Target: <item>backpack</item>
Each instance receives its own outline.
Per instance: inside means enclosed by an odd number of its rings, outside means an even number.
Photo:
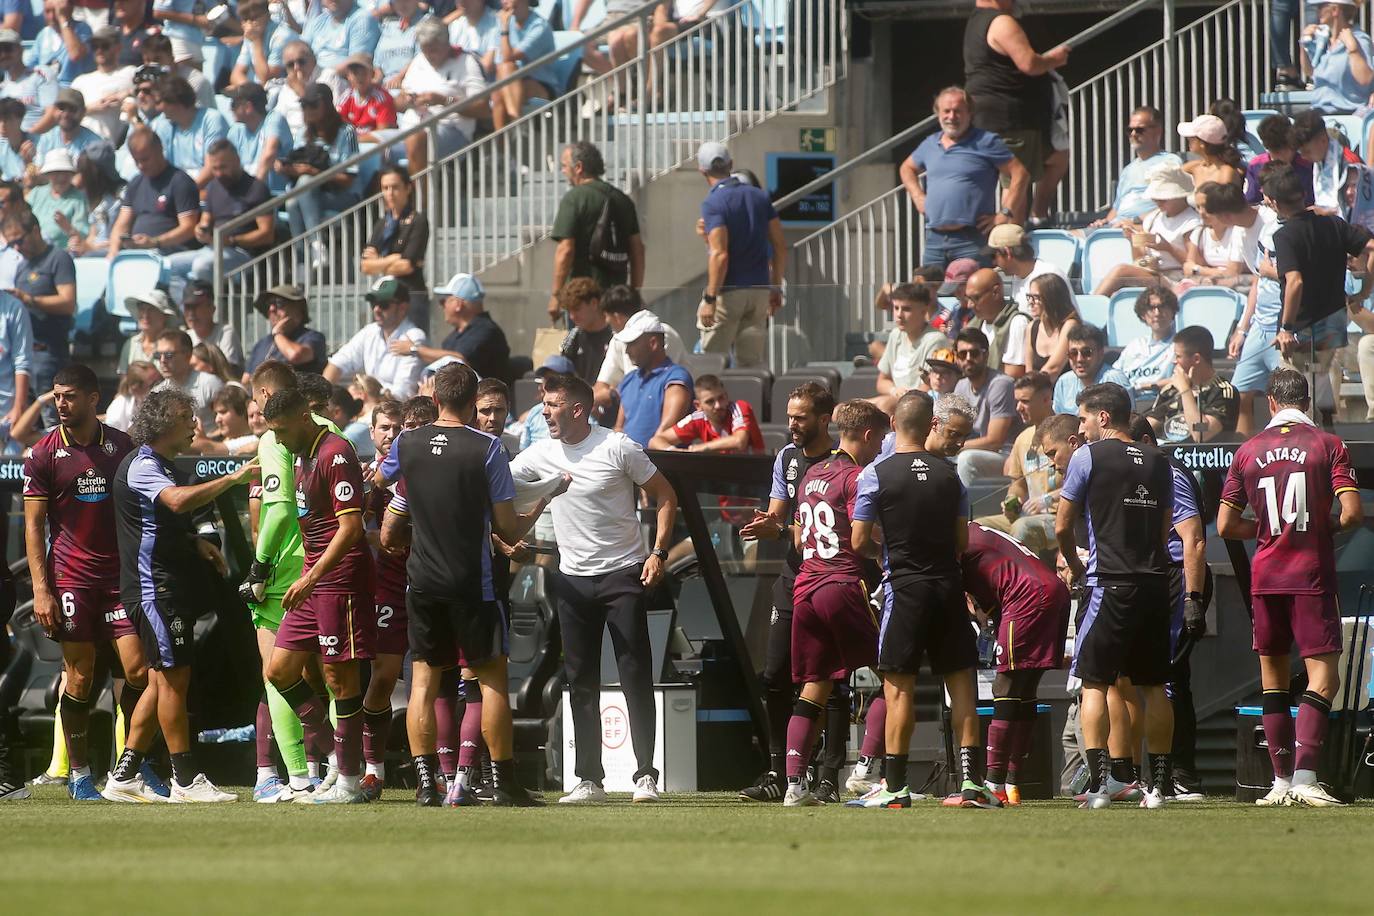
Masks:
[[[607,186],[604,190],[598,189],[604,198],[602,208],[589,240],[588,261],[599,268],[617,283],[629,282],[629,260],[628,239],[623,239],[612,208],[612,195],[617,192]]]

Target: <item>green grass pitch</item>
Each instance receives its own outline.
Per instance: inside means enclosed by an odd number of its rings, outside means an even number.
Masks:
[[[1370,914],[1369,863],[1374,847],[1374,805],[1341,810],[1261,809],[1218,801],[1149,812],[1123,808],[1084,813],[1059,800],[999,811],[945,809],[930,800],[903,812],[746,806],[725,795],[677,795],[656,806],[633,806],[623,797],[597,808],[523,810],[415,808],[408,793],[390,789],[380,804],[323,809],[292,805],[134,806],[70,802],[61,788],[44,788],[28,801],[0,803],[0,914],[287,914],[387,913],[526,914],[827,914],[833,916],[910,913],[1022,914]]]

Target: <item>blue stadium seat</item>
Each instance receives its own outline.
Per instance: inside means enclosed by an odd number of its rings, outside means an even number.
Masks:
[[[74,330],[81,332],[90,332],[95,305],[104,297],[110,273],[110,263],[103,257],[80,257],[74,259],[76,295],[77,297]]]
[[[761,47],[765,45],[782,45],[787,39],[789,20],[789,0],[749,0],[740,7],[743,25],[756,30],[755,43]]]
[[[1114,266],[1131,261],[1130,243],[1119,228],[1099,228],[1087,237],[1082,253],[1082,289],[1090,294]]]
[[[553,67],[557,75],[557,83],[556,87],[560,92],[566,92],[581,64],[583,55],[583,47],[577,47],[554,61]],[[560,49],[576,43],[581,37],[581,33],[569,31],[559,31],[554,33],[555,44]]]
[[[1132,340],[1150,333],[1148,326],[1136,316],[1134,309],[1135,302],[1144,288],[1133,287],[1118,290],[1110,299],[1110,320],[1107,327],[1108,343],[1109,347],[1123,347]]]
[[[1180,300],[1180,309],[1177,323],[1178,327],[1204,326],[1212,333],[1214,350],[1224,351],[1232,329],[1244,306],[1244,298],[1234,290],[1222,287],[1196,287],[1184,293]]]
[[[1082,251],[1082,239],[1077,235],[1066,230],[1056,229],[1040,229],[1032,231],[1029,235],[1029,240],[1037,258],[1045,259],[1056,265],[1068,276],[1072,276],[1074,267],[1079,263]]]
[[[1364,146],[1365,132],[1365,119],[1354,115],[1340,115],[1324,114],[1324,119],[1328,128],[1334,128],[1346,137],[1349,146],[1356,154],[1361,154]]]
[[[1110,315],[1110,302],[1109,297],[1090,294],[1080,294],[1075,297],[1080,316],[1086,323],[1094,325],[1105,330],[1108,326]]]
[[[1245,122],[1245,131],[1247,145],[1251,146],[1256,154],[1264,151],[1263,147],[1258,138],[1258,125],[1266,118],[1280,113],[1272,109],[1250,109],[1242,112]]]
[[[138,292],[150,290],[160,285],[163,277],[163,259],[153,251],[121,251],[109,264],[107,287],[107,311],[114,316],[133,318],[124,303],[125,298]]]
[[[561,7],[561,25],[564,30],[570,30],[575,7],[580,0],[541,0],[535,7],[546,19],[551,19],[554,9]],[[606,0],[591,0],[576,37],[581,38],[581,33],[591,31],[604,24],[608,17]]]

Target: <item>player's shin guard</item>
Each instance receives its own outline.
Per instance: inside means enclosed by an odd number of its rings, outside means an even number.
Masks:
[[[362,695],[345,699],[335,699],[337,719],[334,738],[340,778],[356,778],[360,775],[362,751],[362,737],[364,725],[364,718],[362,712],[363,702]]]
[[[1315,774],[1320,754],[1329,725],[1330,701],[1311,691],[1304,691],[1299,702],[1295,733],[1294,771]]]
[[[822,708],[804,699],[798,698],[786,730],[786,775],[789,781],[800,781],[804,776],[817,735]]]
[[[435,702],[435,719],[437,754],[439,765],[445,777],[450,779],[457,773],[460,726],[465,714],[465,699],[461,695],[461,676],[459,668],[449,668],[440,672],[439,687]]]
[[[369,710],[364,707],[362,711],[364,720],[362,738],[363,756],[370,773],[375,768],[379,769],[384,768],[389,734],[392,721],[392,712],[389,707],[382,710]]]
[[[1262,701],[1262,723],[1274,776],[1280,779],[1291,780],[1294,769],[1295,728],[1290,709],[1290,695],[1288,690],[1264,690]]]
[[[132,716],[139,702],[146,691],[147,685],[138,686],[126,680],[120,695],[119,702],[120,712],[123,718],[123,722],[126,736],[130,732]]]
[[[88,738],[90,711],[90,700],[78,698],[65,691],[60,698],[61,712],[61,729],[63,734],[71,774],[73,778],[86,773],[88,769]]]

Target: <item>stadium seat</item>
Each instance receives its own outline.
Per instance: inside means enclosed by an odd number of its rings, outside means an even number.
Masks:
[[[768,423],[760,426],[766,450],[774,455],[790,442],[790,434],[785,423],[781,424]]]
[[[847,400],[873,397],[877,394],[876,383],[878,376],[877,368],[865,367],[857,370],[841,382],[836,400]]]
[[[719,374],[726,387],[728,393],[733,400],[741,400],[749,403],[754,412],[756,420],[762,425],[768,418],[768,398],[772,385],[772,375],[767,369],[757,368],[733,368],[723,370]]]
[[[1072,276],[1075,268],[1079,263],[1082,250],[1082,241],[1080,237],[1066,230],[1056,229],[1041,229],[1030,232],[1029,239],[1036,257],[1047,260],[1059,267],[1068,276]]]
[[[1247,159],[1265,151],[1258,135],[1258,125],[1266,118],[1280,113],[1271,109],[1252,109],[1243,111],[1245,122],[1245,133],[1241,144],[1249,150]]]
[[[687,353],[683,360],[683,364],[689,371],[694,379],[703,375],[712,374],[719,376],[724,369],[726,360],[724,354],[712,353]]]
[[[1110,317],[1107,327],[1108,343],[1110,347],[1123,347],[1132,340],[1150,333],[1148,326],[1136,316],[1134,308],[1135,303],[1143,288],[1127,288],[1119,290],[1111,297],[1109,309]]]
[[[555,86],[560,94],[567,91],[582,62],[583,48],[579,47],[568,52],[554,61],[552,67],[556,75],[556,81]],[[582,37],[582,33],[569,31],[558,31],[554,33],[555,46],[561,49],[577,42]]]
[[[74,259],[76,293],[77,297],[74,327],[77,332],[89,332],[91,328],[95,307],[105,294],[110,272],[110,263],[104,257],[80,257]]]
[[[1323,116],[1328,129],[1333,128],[1346,137],[1349,146],[1357,155],[1362,152],[1364,144],[1364,118],[1354,115],[1338,115],[1326,114]]]
[[[109,263],[107,285],[107,310],[110,314],[125,318],[134,318],[125,306],[125,299],[138,292],[150,290],[161,285],[164,270],[161,257],[153,251],[122,251]]]
[[[1130,244],[1121,230],[1116,228],[1099,228],[1089,235],[1085,243],[1082,256],[1082,290],[1091,293],[1114,266],[1131,261]]]
[[[1110,302],[1109,297],[1084,293],[1075,296],[1080,317],[1087,323],[1092,324],[1105,330],[1108,325],[1110,313]]]
[[[1225,351],[1231,331],[1244,306],[1244,301],[1241,295],[1234,290],[1222,287],[1196,287],[1184,293],[1180,300],[1180,309],[1177,323],[1178,327],[1203,326],[1211,332],[1214,343],[1214,350]]]

